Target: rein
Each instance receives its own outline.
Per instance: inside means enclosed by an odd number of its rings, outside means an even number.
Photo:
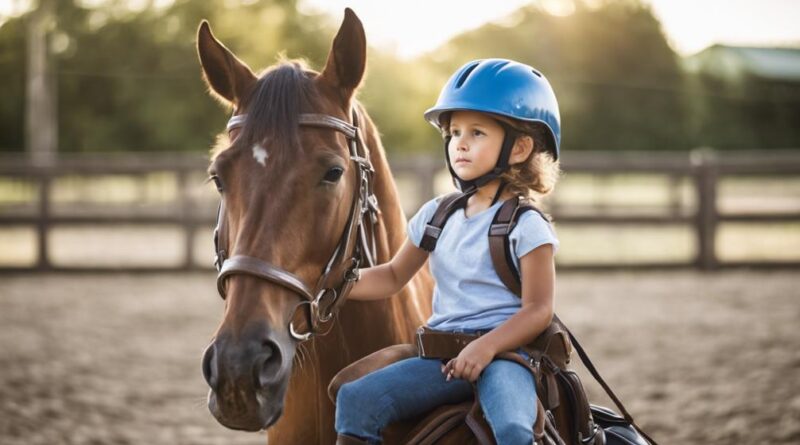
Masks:
[[[298,341],[305,341],[316,335],[325,335],[331,328],[322,333],[321,325],[331,320],[345,301],[357,278],[356,270],[362,265],[370,267],[375,265],[376,257],[375,226],[379,209],[377,199],[373,191],[373,180],[374,170],[368,156],[359,125],[357,112],[352,110],[353,124],[330,115],[307,113],[299,115],[299,126],[328,128],[343,134],[348,142],[350,158],[354,163],[359,184],[354,193],[348,220],[343,233],[321,276],[313,289],[295,274],[254,256],[239,254],[229,257],[228,236],[225,225],[225,198],[221,198],[214,235],[215,253],[214,264],[218,271],[217,285],[221,298],[226,299],[226,283],[228,276],[240,274],[249,275],[278,284],[300,295],[304,300],[296,306],[288,324],[290,334]],[[306,306],[306,322],[308,329],[305,333],[298,331],[294,324],[294,316],[299,306]],[[247,114],[239,114],[230,118],[225,129],[230,133],[239,129],[245,124]],[[334,272],[341,269],[343,265],[345,269],[340,279]]]

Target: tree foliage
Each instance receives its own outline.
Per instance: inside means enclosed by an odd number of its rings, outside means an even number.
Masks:
[[[227,111],[208,96],[202,78],[195,47],[196,30],[201,19],[209,19],[217,35],[255,69],[269,65],[283,52],[292,55],[302,55],[318,66],[324,61],[333,29],[324,17],[300,15],[295,0],[266,0],[245,3],[235,8],[229,8],[224,0],[177,1],[167,9],[147,9],[138,13],[125,9],[125,3],[110,4],[101,9],[85,9],[72,0],[57,1],[57,24],[51,35],[52,65],[57,81],[59,121],[59,145],[61,151],[207,150],[216,133],[224,126]],[[2,102],[0,124],[4,131],[0,135],[0,149],[19,150],[23,147],[23,125],[25,54],[24,16],[6,23],[0,30],[0,78],[3,84],[12,86]]]
[[[725,148],[763,148],[798,145],[800,136],[792,122],[798,114],[798,101],[781,100],[787,88],[796,93],[797,85],[766,86],[758,79],[752,79],[735,91],[711,77],[686,75],[650,8],[636,0],[594,1],[591,6],[578,2],[574,13],[560,18],[531,4],[501,21],[461,34],[434,51],[409,61],[372,47],[369,51],[367,79],[359,94],[381,130],[386,148],[391,152],[432,151],[441,146],[440,136],[422,118],[422,113],[435,103],[439,90],[452,72],[471,59],[495,57],[517,59],[541,70],[553,85],[560,103],[564,151],[591,149],[667,150],[709,145]],[[312,68],[321,69],[338,23],[335,18],[301,12],[295,0],[177,0],[168,7],[131,11],[126,0],[108,0],[102,7],[86,8],[77,0],[58,0],[56,25],[50,34],[54,74],[58,85],[59,141],[60,151],[207,150],[224,124],[227,111],[208,96],[196,56],[195,37],[200,19],[209,19],[216,35],[255,70],[273,64],[280,55],[306,58]],[[0,25],[0,80],[4,97],[0,104],[0,151],[21,151],[24,145],[25,15]],[[759,103],[726,99],[765,91]]]

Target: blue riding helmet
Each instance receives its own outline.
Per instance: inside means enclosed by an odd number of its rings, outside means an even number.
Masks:
[[[547,130],[547,149],[558,160],[561,134],[558,104],[552,88],[547,80],[539,71],[525,64],[505,59],[485,59],[472,61],[464,65],[454,73],[443,88],[435,106],[424,112],[425,119],[442,131],[440,119],[442,113],[461,110],[466,110],[490,113],[525,122],[540,122]],[[462,181],[454,172],[447,156],[448,137],[445,142],[445,155],[451,174],[457,181],[460,190],[467,191],[474,189],[497,177],[508,168],[508,161],[511,149],[518,133],[502,121],[498,121],[506,130],[505,138],[498,163],[492,171],[483,176],[472,181]]]
[[[469,110],[491,113],[527,122],[540,122],[546,126],[552,139],[554,155],[558,157],[561,135],[559,107],[553,89],[545,77],[537,70],[528,65],[505,59],[483,59],[469,62],[456,71],[443,88],[435,106],[424,112],[425,119],[441,130],[439,119],[443,112],[462,110]]]

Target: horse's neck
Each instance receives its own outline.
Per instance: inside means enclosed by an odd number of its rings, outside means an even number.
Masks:
[[[430,315],[431,278],[426,266],[404,289],[390,299],[370,302],[350,301],[342,307],[330,333],[323,337],[317,337],[303,346],[287,394],[284,416],[269,432],[270,443],[294,443],[325,444],[334,443],[333,420],[335,408],[327,395],[327,384],[341,368],[370,353],[393,344],[411,342],[414,330]],[[370,159],[374,168],[374,190],[381,211],[376,228],[377,264],[389,262],[405,241],[406,222],[395,183],[383,148],[376,136],[377,130],[367,116],[362,113],[366,143],[370,150]]]
[[[341,323],[348,344],[362,346],[367,350],[362,351],[368,353],[387,344],[394,344],[412,341],[414,329],[430,315],[430,295],[432,288],[432,281],[426,267],[422,273],[416,275],[410,284],[404,287],[400,293],[389,299],[378,302],[356,302],[350,305],[351,315],[358,317],[355,323]],[[395,182],[390,169],[383,146],[377,136],[379,132],[367,115],[362,112],[365,132],[365,141],[370,151],[370,160],[375,170],[374,192],[378,200],[381,212],[376,232],[376,238],[378,254],[377,264],[387,263],[399,251],[406,239],[406,221]],[[361,333],[373,338],[373,344],[365,345]],[[351,357],[351,361],[363,356],[356,351],[356,357]],[[369,332],[364,332],[363,324],[369,326]]]

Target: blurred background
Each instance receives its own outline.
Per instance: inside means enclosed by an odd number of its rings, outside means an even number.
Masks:
[[[256,71],[284,57],[306,59],[312,68],[321,69],[346,6],[352,7],[364,23],[369,46],[367,75],[358,95],[379,127],[407,217],[432,196],[453,190],[442,158],[440,137],[421,117],[451,73],[468,60],[487,57],[512,58],[536,67],[548,77],[559,99],[563,129],[562,180],[542,205],[553,215],[560,241],[558,309],[645,428],[662,443],[800,443],[800,349],[800,290],[800,5],[793,1],[540,0],[404,2],[289,0],[0,0],[0,306],[0,443],[264,443],[264,436],[224,431],[206,412],[199,357],[222,312],[213,284],[211,237],[218,195],[204,180],[209,151],[231,112],[209,97],[197,60],[195,38],[199,21],[208,19],[216,36]],[[598,386],[591,395],[603,400]]]

